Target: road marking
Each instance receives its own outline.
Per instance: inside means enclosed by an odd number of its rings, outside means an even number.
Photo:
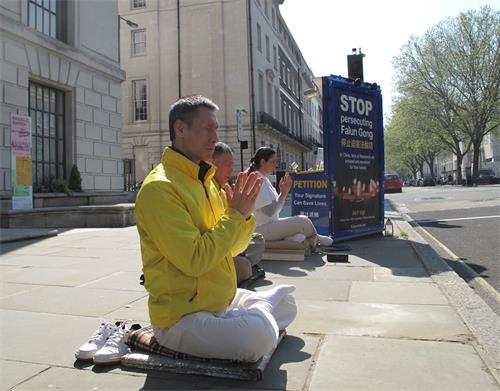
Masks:
[[[484,216],[470,217],[459,218],[441,219],[437,219],[427,220],[425,219],[417,220],[417,222],[420,221],[430,221],[443,222],[456,221],[467,220],[482,219],[495,218],[499,218],[500,216],[500,215],[492,215],[488,216]]]

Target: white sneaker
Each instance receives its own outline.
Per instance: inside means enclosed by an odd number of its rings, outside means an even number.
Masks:
[[[327,236],[319,235],[318,233],[318,239],[320,246],[326,247],[331,245],[333,243],[333,239],[331,237]]]
[[[107,340],[102,348],[101,348],[94,354],[93,358],[94,364],[110,364],[119,363],[124,355],[130,352],[130,348],[126,344],[130,333],[141,328],[140,324],[131,324],[128,322],[124,322]]]
[[[306,235],[305,235],[301,233],[299,233],[283,238],[286,240],[301,243],[306,239]]]
[[[95,353],[104,346],[105,343],[109,336],[113,334],[118,328],[118,326],[121,322],[114,323],[102,322],[98,329],[95,332],[89,339],[89,340],[78,349],[75,354],[76,359],[83,360],[92,360]]]

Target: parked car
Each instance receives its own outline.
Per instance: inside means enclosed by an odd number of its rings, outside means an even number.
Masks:
[[[397,192],[401,193],[402,191],[402,184],[400,179],[398,175],[396,174],[386,174],[384,177],[384,190],[386,193],[393,192]]]
[[[494,172],[490,169],[480,169],[478,173],[479,174],[478,179],[478,184],[491,184],[495,182],[495,177]]]
[[[430,176],[424,176],[424,178],[422,180],[422,186],[435,186],[436,184],[436,182],[434,178]]]

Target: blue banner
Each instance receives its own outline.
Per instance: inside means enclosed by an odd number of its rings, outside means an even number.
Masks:
[[[293,183],[292,192],[292,215],[304,215],[310,218],[319,234],[326,235],[330,235],[330,218],[329,209],[328,179],[323,171],[305,171],[292,174]]]
[[[330,201],[332,206],[331,230],[334,234],[334,241],[382,231],[384,222],[383,189],[384,156],[383,145],[382,99],[380,90],[367,83],[355,86],[350,79],[335,76],[323,77],[323,111],[325,162],[326,174],[333,190]]]

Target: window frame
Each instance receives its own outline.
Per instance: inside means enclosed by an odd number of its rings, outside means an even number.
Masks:
[[[262,36],[261,38],[262,32],[261,27],[259,23],[257,23],[257,48],[260,53],[262,53]]]
[[[33,80],[29,80],[28,91],[28,112],[32,120],[32,152],[33,186],[35,192],[37,192],[38,188],[50,182],[51,178],[65,180],[67,175],[67,112],[66,91]],[[36,147],[41,146],[41,151]]]
[[[62,13],[62,8],[60,2],[56,0],[26,0],[27,12],[27,25],[31,28],[51,38],[61,40],[62,35],[61,28],[60,17]],[[48,22],[49,26],[47,32],[45,29],[45,23]],[[38,22],[39,16],[41,18],[40,25]],[[48,15],[48,19],[46,21],[46,15]],[[46,8],[46,4],[48,4],[48,8]]]
[[[148,82],[147,78],[137,78],[132,80],[131,81],[131,87],[132,91],[131,92],[132,102],[131,119],[133,123],[143,123],[149,121],[149,111],[148,107],[149,103],[148,95],[149,91]],[[137,100],[136,97],[137,92],[136,85],[140,82],[144,82],[145,88],[146,88],[145,99]],[[137,102],[145,102],[145,118],[138,118],[137,109]],[[139,117],[141,116],[139,113]]]
[[[147,44],[146,29],[145,28],[141,29],[131,30],[131,57],[143,56],[147,54]],[[144,38],[143,42],[135,42],[135,36],[141,33],[143,33]],[[142,45],[142,43],[144,48],[142,52],[137,52],[137,46]]]
[[[130,3],[130,9],[137,9],[146,8],[146,0],[131,0]],[[136,6],[137,3],[142,3],[142,5],[140,5]]]

